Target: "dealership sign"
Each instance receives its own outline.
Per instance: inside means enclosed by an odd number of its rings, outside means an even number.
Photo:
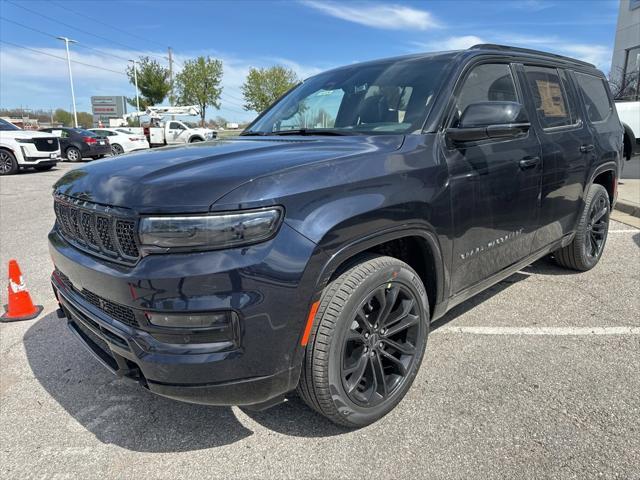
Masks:
[[[98,123],[108,124],[110,118],[119,118],[127,113],[126,104],[126,98],[123,96],[91,96],[91,102],[94,126],[100,124]]]

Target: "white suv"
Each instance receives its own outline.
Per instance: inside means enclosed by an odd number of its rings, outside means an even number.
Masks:
[[[5,120],[0,119],[0,175],[6,175],[15,173],[21,168],[33,168],[39,171],[49,170],[59,161],[61,152],[58,138],[47,133],[23,130]]]

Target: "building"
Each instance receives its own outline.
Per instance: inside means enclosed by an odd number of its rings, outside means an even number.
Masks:
[[[123,96],[91,96],[91,103],[93,118],[93,125],[96,126],[110,124],[109,119],[123,118],[121,117],[127,113],[126,104],[126,98]]]
[[[614,93],[619,100],[640,100],[640,87],[639,83],[640,71],[640,0],[620,0],[615,42],[610,75],[614,88]]]

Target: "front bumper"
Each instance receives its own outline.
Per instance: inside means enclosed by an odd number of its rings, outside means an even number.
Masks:
[[[314,244],[284,224],[277,237],[270,241],[247,248],[189,254],[149,255],[133,267],[125,267],[95,258],[74,248],[54,229],[50,234],[50,249],[56,269],[64,275],[65,281],[54,271],[52,284],[62,310],[73,332],[105,366],[118,375],[136,380],[155,393],[187,402],[218,405],[248,405],[265,404],[295,388],[299,377],[301,354],[299,342],[314,283],[303,281],[304,273],[315,248]],[[167,343],[157,334],[158,329],[143,322],[128,324],[90,303],[81,293],[86,290],[139,314],[146,311],[179,312],[233,311],[237,313],[238,325],[232,340],[204,344],[186,343]]]

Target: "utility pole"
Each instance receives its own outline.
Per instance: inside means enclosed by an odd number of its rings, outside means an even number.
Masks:
[[[168,47],[169,70],[170,82],[170,88],[171,86],[170,95],[170,99],[169,97],[170,105],[173,106],[174,104],[174,93],[173,72],[173,61],[172,48]]]
[[[137,111],[140,112],[139,95],[137,76],[137,65],[135,60],[129,60],[129,62],[133,63],[134,75],[134,79],[136,91],[136,103]],[[140,118],[138,115],[138,126],[140,126]]]
[[[70,59],[69,48],[69,43],[77,43],[77,41],[61,36],[56,38],[65,42],[66,53],[68,65],[69,78],[70,82],[72,101],[74,120],[74,125],[76,129],[78,126],[77,114],[73,81]]]

